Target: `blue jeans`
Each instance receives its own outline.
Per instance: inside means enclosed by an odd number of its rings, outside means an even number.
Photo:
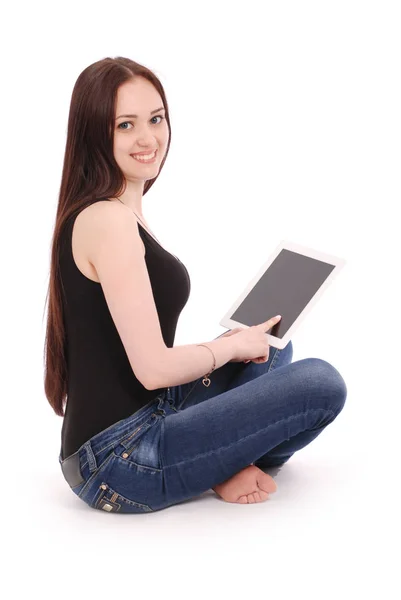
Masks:
[[[293,347],[290,341],[282,351],[270,346],[268,362],[262,364],[229,362],[212,373],[210,387],[202,385],[202,377],[194,381],[165,389],[157,398],[127,418],[114,424],[87,441],[75,454],[79,484],[71,487],[75,494],[92,508],[121,513],[139,513],[156,511],[193,498],[221,483],[252,463],[261,468],[282,465],[298,450],[309,444],[334,420],[343,408],[347,394],[346,384],[337,370],[326,361],[316,358],[308,358],[292,363]]]

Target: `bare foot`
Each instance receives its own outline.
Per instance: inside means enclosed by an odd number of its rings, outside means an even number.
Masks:
[[[276,492],[277,486],[273,478],[254,465],[246,467],[232,477],[212,488],[218,495],[222,497],[224,501],[235,503],[254,503],[261,502],[267,499],[270,493]]]

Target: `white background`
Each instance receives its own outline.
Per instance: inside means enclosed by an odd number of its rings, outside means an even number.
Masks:
[[[400,372],[399,336],[401,85],[400,2],[363,0],[255,2],[116,2],[22,3],[1,10],[2,113],[2,217],[1,224],[3,369],[2,492],[0,506],[5,570],[1,585],[8,588],[7,597],[76,598],[196,597],[229,598],[370,598],[377,594],[388,600],[399,597],[399,496],[395,493],[399,474]],[[175,344],[201,343],[222,333],[221,318],[282,238],[344,258],[349,262],[293,337],[294,361],[313,356],[330,361],[344,377],[349,392],[343,413],[314,442],[294,455],[275,478],[279,490],[266,502],[248,506],[225,503],[211,491],[190,502],[151,514],[126,517],[91,510],[70,491],[59,470],[58,457],[62,419],[54,414],[43,393],[45,310],[50,261],[50,243],[55,220],[71,91],[82,69],[106,56],[126,56],[149,67],[161,80],[169,101],[172,132],[170,153],[160,177],[143,200],[144,216],[158,239],[188,267],[192,292],[178,323]]]

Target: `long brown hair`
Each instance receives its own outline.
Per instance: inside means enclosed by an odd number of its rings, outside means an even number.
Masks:
[[[134,80],[140,75],[152,83],[162,98],[166,110],[165,115],[169,130],[169,139],[165,155],[161,163],[158,175],[162,169],[168,154],[171,140],[171,132],[168,105],[163,86],[154,73],[144,66],[124,57],[108,57],[92,64],[82,71],[75,84],[72,94],[69,113],[66,145],[54,231],[51,243],[50,279],[46,298],[49,298],[45,345],[44,391],[48,401],[57,415],[64,416],[64,409],[67,398],[68,376],[66,346],[66,335],[62,297],[62,285],[59,268],[60,235],[67,220],[98,199],[120,196],[124,192],[126,183],[122,172],[115,160],[113,150],[113,142],[116,102],[119,87],[126,82]],[[146,194],[159,175],[145,182],[143,194]]]

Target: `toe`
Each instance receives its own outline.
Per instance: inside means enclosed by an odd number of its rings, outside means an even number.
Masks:
[[[270,493],[275,493],[277,490],[277,486],[275,482],[271,476],[262,472],[257,476],[257,483],[259,488],[265,492]]]

